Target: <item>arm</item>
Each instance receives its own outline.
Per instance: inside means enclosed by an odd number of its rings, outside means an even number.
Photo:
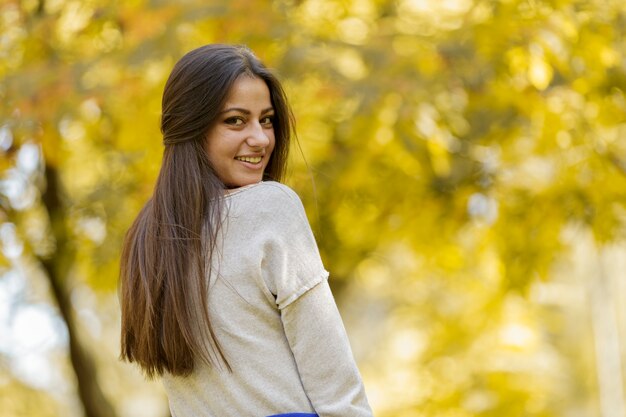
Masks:
[[[369,417],[373,415],[368,403],[361,378],[353,357],[341,318],[328,284],[325,279],[280,311],[286,335],[295,358],[302,382],[309,399],[320,417]]]
[[[297,366],[304,389],[319,417],[372,417],[372,412],[367,402],[363,385],[351,351],[345,330],[327,281],[328,273],[324,267],[303,206],[297,194],[282,184],[265,183],[264,203],[258,205],[265,213],[262,224],[269,231],[263,242],[264,253],[263,266],[264,281],[269,292],[275,296],[276,307],[280,310],[283,327]]]

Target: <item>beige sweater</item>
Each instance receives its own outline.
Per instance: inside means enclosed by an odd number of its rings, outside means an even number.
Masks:
[[[219,272],[211,278],[209,296],[210,311],[217,337],[232,368],[232,373],[199,363],[190,377],[176,377],[166,374],[163,379],[173,417],[284,416],[359,417],[372,415],[338,310],[327,282],[328,273],[324,268],[300,199],[289,187],[275,182],[262,182],[235,191],[226,197],[227,214],[218,253],[212,261]]]

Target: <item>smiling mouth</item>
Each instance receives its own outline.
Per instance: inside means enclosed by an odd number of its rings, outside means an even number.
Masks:
[[[262,158],[261,156],[251,157],[246,156],[242,156],[240,157],[235,157],[236,160],[250,163],[255,164],[257,164],[261,162]]]

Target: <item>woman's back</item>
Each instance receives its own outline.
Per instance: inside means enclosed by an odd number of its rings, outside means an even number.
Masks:
[[[165,373],[163,379],[169,398],[173,416],[265,416],[287,413],[315,413],[318,405],[312,406],[305,383],[327,386],[349,384],[344,389],[355,391],[351,402],[367,404],[354,363],[333,363],[332,367],[347,367],[338,380],[303,381],[300,376],[302,372],[318,371],[309,368],[323,369],[326,364],[312,363],[309,359],[325,351],[325,355],[342,357],[349,349],[341,321],[328,319],[328,312],[310,312],[306,303],[298,306],[301,297],[310,290],[326,283],[328,275],[321,262],[315,241],[299,199],[291,189],[277,182],[262,182],[236,191],[226,197],[226,219],[213,261],[213,275],[210,280],[209,307],[215,334],[231,367],[232,372],[198,362],[190,377],[173,377]],[[321,326],[335,326],[344,340],[338,346],[325,346],[324,334],[316,331]],[[329,406],[343,397],[337,391],[332,399],[319,398]],[[292,341],[302,327],[307,329],[308,335]],[[300,345],[296,354],[290,343]],[[353,390],[355,380],[361,389]],[[317,311],[324,306],[315,302]],[[317,323],[319,318],[324,318],[325,323]]]

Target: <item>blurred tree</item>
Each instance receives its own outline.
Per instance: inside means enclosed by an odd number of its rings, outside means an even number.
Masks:
[[[107,307],[117,280],[117,258],[123,233],[150,193],[160,162],[161,146],[158,125],[161,90],[173,63],[187,50],[208,42],[246,43],[285,80],[297,116],[300,144],[307,163],[295,151],[290,182],[302,195],[318,237],[322,254],[345,313],[362,317],[351,329],[374,407],[381,416],[446,415],[557,416],[580,409],[584,415],[598,415],[589,344],[575,341],[594,338],[591,329],[574,331],[564,315],[533,303],[533,287],[559,280],[560,263],[580,239],[573,229],[589,229],[598,248],[624,239],[626,220],[626,43],[626,11],[619,0],[395,1],[376,0],[228,1],[211,2],[27,0],[2,3],[0,25],[0,139],[2,180],[0,210],[4,274],[29,266],[45,276],[67,328],[68,346],[77,388],[86,416],[131,414],[129,367],[110,365],[117,354],[116,311]],[[33,397],[18,381],[8,389]],[[98,326],[82,314],[96,309]]]

